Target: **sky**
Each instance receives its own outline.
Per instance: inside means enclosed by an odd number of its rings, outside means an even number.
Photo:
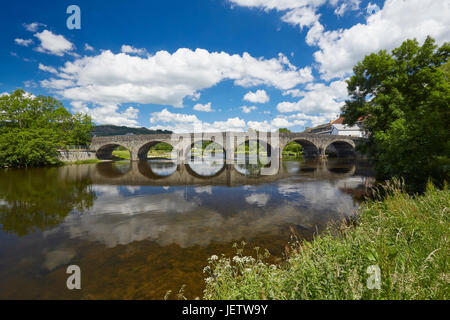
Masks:
[[[328,122],[338,117],[341,108],[347,98],[346,80],[351,76],[353,66],[369,53],[396,48],[405,40],[415,38],[421,43],[429,34],[440,44],[450,40],[450,0],[257,0],[71,1],[40,1],[3,2],[0,14],[0,95],[21,88],[35,95],[49,95],[61,100],[70,111],[90,114],[95,123],[171,130],[176,132],[203,131],[244,131],[251,128],[264,131],[286,128],[296,131]],[[67,10],[70,5],[78,5],[80,20],[74,19],[76,11]],[[80,28],[71,28],[78,20]]]

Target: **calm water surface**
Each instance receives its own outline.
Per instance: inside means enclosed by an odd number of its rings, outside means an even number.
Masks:
[[[326,161],[284,160],[278,174],[271,176],[260,176],[258,167],[246,165],[227,166],[214,162],[177,166],[166,160],[151,160],[144,162],[114,162],[85,165],[73,165],[55,168],[0,170],[0,298],[55,299],[162,299],[167,290],[172,290],[174,296],[182,285],[186,284],[185,295],[190,298],[201,297],[204,285],[202,270],[211,254],[234,254],[233,243],[245,240],[250,253],[254,246],[266,248],[275,256],[282,257],[292,227],[301,238],[310,239],[315,232],[320,232],[330,221],[353,214],[366,187],[373,179],[374,171],[363,161],[330,159]],[[66,267],[72,264],[80,265],[82,277],[82,289],[71,291],[66,288]]]

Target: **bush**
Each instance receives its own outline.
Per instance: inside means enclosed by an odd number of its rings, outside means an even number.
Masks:
[[[369,201],[363,207],[356,226],[345,224],[329,228],[327,232],[317,237],[311,242],[296,242],[292,244],[289,257],[282,265],[276,266],[267,262],[268,253],[261,255],[256,247],[256,257],[244,256],[241,247],[234,258],[212,256],[204,271],[208,274],[204,298],[209,299],[448,299],[450,275],[448,270],[449,234],[450,227],[449,218],[450,195],[446,187],[440,191],[429,185],[425,194],[421,196],[411,197],[397,187],[389,189],[385,201]],[[369,289],[366,285],[368,279],[367,268],[375,264],[381,269],[381,289]]]

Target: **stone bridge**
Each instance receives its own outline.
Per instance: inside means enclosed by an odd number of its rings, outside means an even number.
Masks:
[[[159,143],[164,142],[172,145],[173,149],[177,154],[179,163],[183,163],[187,162],[187,158],[190,150],[195,143],[203,141],[212,141],[222,147],[225,154],[226,163],[231,164],[235,162],[235,151],[238,146],[251,141],[258,141],[259,144],[265,146],[268,156],[276,156],[281,157],[282,150],[288,143],[293,142],[299,143],[303,148],[304,154],[306,158],[325,157],[327,151],[331,151],[336,153],[338,157],[356,157],[355,146],[363,139],[355,137],[338,135],[325,135],[306,133],[294,133],[260,132],[252,131],[254,132],[232,132],[163,134],[135,135],[108,136],[102,137],[93,137],[91,142],[90,149],[96,152],[97,158],[102,159],[108,159],[112,158],[112,152],[116,147],[121,146],[130,151],[131,160],[140,160],[147,159],[147,155],[150,148]]]

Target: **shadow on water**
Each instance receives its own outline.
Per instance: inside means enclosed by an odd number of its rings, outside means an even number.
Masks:
[[[261,176],[261,166],[240,164],[232,166],[216,161],[205,161],[178,166],[169,160],[128,161],[34,169],[0,170],[0,298],[65,299],[125,298],[144,299],[161,299],[168,290],[176,291],[185,283],[187,297],[201,296],[204,286],[202,270],[209,256],[222,253],[233,254],[232,244],[245,239],[250,249],[256,246],[267,248],[276,256],[281,256],[285,245],[289,240],[290,228],[294,228],[303,239],[311,239],[316,230],[321,231],[329,221],[350,216],[358,206],[358,197],[372,180],[370,166],[362,162],[336,160],[308,160],[283,161],[278,174],[271,176]],[[65,290],[66,267],[70,264],[79,265],[82,271],[82,291]]]

